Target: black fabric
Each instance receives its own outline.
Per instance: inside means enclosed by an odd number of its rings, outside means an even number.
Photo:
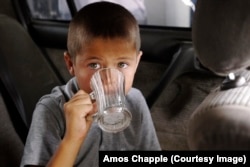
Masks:
[[[14,127],[5,104],[4,103],[1,93],[0,94],[0,124],[1,122],[0,131],[0,166],[3,167],[16,167],[20,166],[20,164],[23,152],[24,147],[24,143],[21,140],[17,133]]]
[[[13,79],[13,83],[18,91],[23,102],[23,105],[28,126],[31,122],[32,114],[36,104],[40,97],[45,94],[50,93],[51,89],[57,85],[62,84],[48,62],[48,61],[44,56],[41,51],[35,43],[31,38],[25,29],[15,20],[8,17],[4,15],[0,15],[0,37],[1,45],[0,43],[1,56],[5,58],[6,65]]]
[[[22,100],[14,85],[13,86],[13,81],[11,76],[8,71],[7,67],[6,67],[4,58],[1,53],[1,49],[0,52],[0,90],[2,95],[3,95],[6,106],[8,110],[8,113],[15,129],[18,134],[24,143],[25,143],[26,138],[28,131],[28,130],[25,113],[23,105]]]
[[[40,50],[23,27],[15,20],[4,15],[0,14],[0,89],[1,96],[0,101],[0,152],[0,166],[19,166],[21,159],[23,150],[32,116],[33,111],[37,102],[42,95],[49,93],[54,86],[62,84],[54,72],[47,60],[41,52]]]

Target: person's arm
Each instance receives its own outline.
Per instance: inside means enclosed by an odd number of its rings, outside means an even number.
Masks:
[[[70,166],[72,167],[74,163],[78,153],[80,147],[82,143],[82,140],[76,141],[71,140],[63,139],[59,146],[57,150],[54,154],[52,158],[47,166],[48,167],[53,167],[59,166],[70,167]]]
[[[65,103],[64,108],[65,115],[66,119],[66,132],[64,137],[53,156],[47,165],[47,167],[59,167],[57,166],[71,167],[73,166],[78,153],[80,148],[83,143],[85,138],[86,138],[88,131],[93,121],[92,120],[92,116],[95,112],[95,107],[92,103],[90,98],[88,94],[81,90],[80,89],[69,102]]]

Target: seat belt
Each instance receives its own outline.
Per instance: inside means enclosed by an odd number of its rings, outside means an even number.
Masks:
[[[9,72],[5,63],[4,56],[3,58],[0,52],[0,90],[4,101],[8,110],[8,113],[15,129],[17,133],[23,142],[24,143],[25,143],[28,132],[28,128],[26,118],[25,116],[25,112],[22,100],[16,88]]]

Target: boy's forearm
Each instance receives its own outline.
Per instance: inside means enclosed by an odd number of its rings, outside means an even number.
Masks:
[[[71,167],[73,166],[78,153],[80,148],[82,144],[82,141],[74,141],[74,142],[64,139],[63,139],[53,156],[47,165],[47,167],[56,167],[60,166],[67,167]]]

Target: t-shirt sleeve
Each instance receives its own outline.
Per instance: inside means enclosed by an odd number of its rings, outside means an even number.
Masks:
[[[65,120],[59,117],[64,117],[59,104],[54,100],[50,98],[44,98],[39,101],[34,111],[32,121],[29,132],[26,142],[23,156],[21,164],[21,167],[25,165],[46,165],[52,156],[60,142],[62,138],[64,132],[63,125],[62,127],[63,122],[58,120]]]

